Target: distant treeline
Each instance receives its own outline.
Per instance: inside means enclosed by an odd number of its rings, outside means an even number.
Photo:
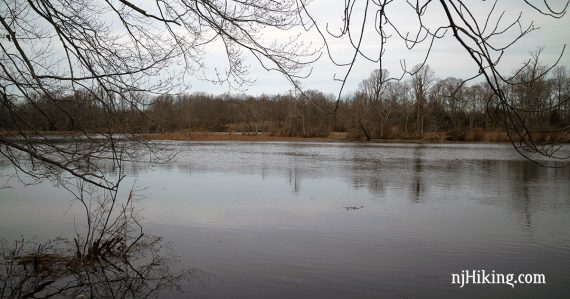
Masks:
[[[325,137],[332,131],[347,132],[349,137],[367,139],[394,139],[421,138],[432,132],[445,132],[452,140],[463,140],[466,134],[501,130],[502,107],[486,83],[468,84],[457,78],[437,79],[427,64],[407,80],[390,80],[387,70],[377,70],[371,73],[370,77],[362,82],[356,92],[337,101],[335,95],[313,90],[298,92],[293,91],[283,95],[220,95],[216,96],[202,93],[157,96],[153,97],[143,94],[118,95],[113,99],[101,100],[92,92],[77,91],[72,95],[52,97],[49,101],[38,97],[26,102],[2,101],[0,108],[0,129],[5,131],[22,130],[53,131],[76,131],[95,132],[112,130],[142,133],[160,133],[182,131],[220,131],[250,134],[264,133],[278,136]],[[514,76],[504,89],[511,105],[517,108],[528,129],[558,129],[570,126],[570,80],[566,67],[558,67],[543,76],[544,67],[529,65]]]

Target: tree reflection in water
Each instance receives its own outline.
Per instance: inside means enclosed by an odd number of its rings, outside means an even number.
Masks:
[[[196,269],[172,270],[177,260],[169,246],[159,237],[144,234],[133,207],[133,191],[129,193],[126,200],[121,201],[116,191],[108,190],[103,193],[98,189],[90,187],[80,180],[73,193],[85,209],[86,219],[85,231],[71,240],[61,238],[38,244],[23,239],[12,242],[5,240],[0,241],[0,298],[49,298],[54,297],[77,298],[138,298],[157,297],[166,292],[182,292],[181,284],[201,283],[205,277],[210,279],[210,275]]]
[[[38,245],[20,240],[10,244],[6,241],[2,241],[2,257],[0,257],[0,298],[49,298],[54,297],[77,298],[139,298],[156,297],[163,291],[182,292],[180,284],[184,282],[200,282],[206,275],[197,269],[190,269],[179,271],[172,271],[171,267],[175,261],[173,256],[165,253],[168,249],[159,237],[144,237],[126,253],[112,251],[100,256],[91,258],[77,256],[73,249],[73,243],[67,240],[59,239]]]

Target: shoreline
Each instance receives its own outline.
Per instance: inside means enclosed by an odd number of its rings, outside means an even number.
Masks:
[[[354,138],[348,137],[348,133],[344,132],[332,132],[326,137],[300,137],[278,136],[265,132],[261,132],[254,134],[246,134],[239,132],[210,132],[206,131],[194,132],[182,132],[159,133],[146,133],[134,134],[147,140],[156,141],[227,141],[250,142],[328,142],[332,143],[336,142],[340,143],[347,142],[370,143],[398,143],[421,144],[451,144],[470,143],[493,144],[508,144],[512,143],[505,132],[467,132],[458,139],[446,132],[430,132],[425,134],[423,138],[393,138],[364,140],[364,138]],[[32,133],[32,136],[44,136],[49,138],[70,136],[85,136],[85,132],[63,131],[44,131]],[[555,143],[562,144],[570,144],[570,136],[566,135],[561,138],[554,137],[546,135],[537,135],[535,141],[539,143],[553,141],[552,139],[558,139]],[[0,132],[0,137],[9,137],[20,134],[13,132],[5,132]],[[98,135],[95,133],[88,136]]]
[[[228,141],[251,142],[331,142],[329,143],[340,142],[385,143],[399,143],[422,144],[433,143],[437,144],[468,143],[493,143],[500,144],[511,143],[508,139],[502,140],[502,138],[493,138],[493,140],[444,140],[442,133],[438,134],[430,134],[422,139],[372,139],[368,141],[364,139],[353,138],[349,138],[345,132],[332,132],[326,137],[299,137],[277,136],[261,133],[251,135],[239,133],[217,132],[193,132],[189,133],[177,132],[175,133],[160,133],[144,134],[144,136],[150,140],[161,141]]]

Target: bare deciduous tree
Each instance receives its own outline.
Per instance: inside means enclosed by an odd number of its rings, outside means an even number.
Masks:
[[[486,101],[494,106],[489,108],[496,112],[495,122],[505,128],[516,150],[524,156],[532,159],[533,154],[538,154],[552,158],[564,159],[568,158],[565,153],[560,151],[560,146],[553,143],[541,143],[533,137],[535,133],[553,129],[537,129],[529,127],[525,122],[522,110],[511,103],[507,96],[506,88],[518,83],[513,81],[514,76],[502,73],[499,69],[501,59],[513,45],[537,29],[532,20],[525,20],[522,14],[510,14],[497,8],[497,1],[489,2],[453,0],[425,1],[359,0],[349,0],[344,2],[343,15],[340,26],[327,25],[323,27],[311,18],[312,24],[316,26],[327,48],[327,52],[332,61],[339,66],[346,67],[346,71],[341,77],[342,84],[338,99],[340,99],[346,82],[358,59],[363,59],[378,64],[378,69],[382,69],[385,55],[395,43],[403,43],[410,51],[422,57],[420,65],[411,69],[407,67],[405,60],[401,60],[402,74],[394,79],[400,79],[407,74],[414,76],[423,70],[434,44],[447,37],[452,38],[479,71],[464,82],[482,77],[492,91],[492,97]],[[570,0],[557,5],[547,0],[540,4],[523,0],[526,7],[534,13],[557,19],[565,17]],[[344,39],[354,50],[348,60],[342,61],[333,56],[330,44]],[[413,17],[405,21],[415,27],[415,30],[407,31],[397,22],[403,13]],[[418,132],[422,134],[422,100],[417,102]],[[362,46],[370,41],[378,43],[373,55]],[[553,67],[549,67],[530,80],[538,80]],[[516,73],[523,70],[533,62],[530,58]],[[310,9],[303,5],[305,12],[311,17]],[[569,127],[555,129],[568,132]]]
[[[428,90],[433,82],[434,78],[434,73],[431,69],[429,65],[425,64],[426,65],[417,65],[412,69],[413,73],[412,82],[412,88],[413,88],[416,100],[416,131],[420,139],[423,135],[424,131],[425,106],[426,106]]]
[[[305,66],[318,58],[318,53],[302,42],[297,35],[281,34],[290,37],[283,40],[269,39],[263,36],[262,31],[268,29],[279,33],[301,27],[300,8],[294,0],[197,1],[179,0],[150,2],[123,0],[112,1],[22,0],[3,0],[0,6],[0,107],[9,120],[9,130],[0,135],[0,153],[14,164],[19,170],[38,177],[53,177],[57,171],[63,171],[100,187],[111,189],[116,188],[116,181],[107,180],[98,162],[109,159],[116,168],[121,161],[137,153],[122,140],[134,141],[143,144],[141,139],[135,135],[125,115],[142,114],[148,102],[148,94],[160,94],[183,90],[188,76],[236,86],[252,83],[248,73],[247,55],[257,61],[262,67],[282,73],[291,81],[307,74],[302,72]],[[220,47],[225,54],[225,64],[212,75],[206,71],[205,54],[209,45]],[[68,135],[64,144],[56,142],[46,132],[51,130],[80,132]],[[85,124],[80,120],[85,114],[78,115],[71,107],[93,110],[93,123]],[[50,109],[67,116],[63,124],[55,120]]]
[[[3,121],[7,130],[0,135],[0,153],[20,170],[37,177],[59,177],[62,171],[107,189],[116,188],[116,181],[107,180],[100,161],[111,161],[112,168],[120,167],[120,161],[135,158],[138,151],[123,141],[134,141],[148,148],[140,137],[133,133],[133,128],[144,115],[145,108],[149,103],[149,94],[160,94],[183,90],[189,77],[237,86],[251,83],[248,73],[247,55],[257,61],[262,67],[282,73],[294,86],[299,87],[295,80],[306,75],[302,70],[319,57],[319,53],[303,43],[299,35],[292,34],[278,41],[264,37],[263,30],[278,32],[315,29],[321,35],[327,51],[335,63],[347,68],[339,95],[340,99],[345,83],[359,57],[377,64],[383,69],[383,59],[392,42],[399,40],[411,50],[424,48],[420,65],[410,69],[403,60],[400,79],[407,74],[415,76],[424,71],[433,45],[445,37],[452,37],[479,70],[470,80],[483,77],[493,94],[487,101],[497,123],[506,129],[516,149],[527,157],[534,153],[564,159],[555,143],[538,141],[535,134],[548,130],[568,131],[568,127],[547,128],[528,126],[527,108],[516,105],[508,97],[508,87],[522,84],[520,74],[536,61],[531,58],[510,77],[499,71],[499,63],[511,46],[538,28],[518,14],[508,18],[508,13],[497,8],[497,2],[487,4],[456,0],[424,1],[345,1],[340,31],[318,25],[304,0],[275,1],[271,0],[253,1],[220,0],[216,1],[162,0],[151,3],[130,1],[4,0],[0,8],[0,113],[8,119]],[[568,1],[556,6],[547,0],[540,6],[525,0],[527,7],[534,12],[554,18],[562,18],[567,11]],[[347,62],[337,61],[331,54],[329,46],[331,38],[346,38],[354,51]],[[214,74],[205,71],[205,54],[210,44],[224,50],[225,67],[213,69]],[[415,31],[407,32],[398,26],[395,15],[406,11],[415,17]],[[371,34],[379,38],[376,56],[363,51],[362,44]],[[422,135],[425,98],[421,97],[416,104],[418,134]],[[65,144],[57,141],[45,131],[77,131],[67,136]],[[545,67],[527,80],[539,82],[552,67]],[[547,110],[567,106],[567,98],[557,97],[557,105],[546,105]],[[431,13],[442,16],[435,21],[426,17]],[[487,9],[482,16],[477,4]],[[65,119],[55,119],[54,114],[65,115]],[[294,124],[290,114],[289,123]]]

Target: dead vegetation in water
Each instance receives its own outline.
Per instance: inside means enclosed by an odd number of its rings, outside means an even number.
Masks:
[[[148,237],[141,241],[140,246],[131,250],[128,255],[101,255],[89,257],[85,256],[79,257],[70,247],[73,242],[61,239],[49,241],[38,245],[22,240],[15,241],[11,247],[6,240],[1,241],[0,272],[0,298],[49,298],[53,297],[76,298],[143,298],[155,296],[161,291],[181,291],[180,284],[184,281],[189,283],[198,282],[209,275],[195,269],[190,269],[175,271],[170,269],[179,262],[167,252],[168,247],[157,237]]]
[[[87,218],[84,232],[71,239],[60,238],[41,243],[31,242],[22,239],[9,243],[5,240],[0,240],[0,298],[47,298],[54,297],[77,298],[143,298],[155,296],[162,291],[182,292],[181,284],[201,283],[204,278],[214,277],[197,269],[172,270],[181,262],[173,254],[169,245],[159,237],[145,234],[140,223],[133,205],[135,197],[133,190],[128,193],[126,200],[121,200],[117,190],[101,190],[79,180],[75,192],[76,200],[83,205]]]
[[[343,208],[348,211],[353,210],[359,210],[364,208],[364,205],[360,205],[362,206],[348,206]]]

